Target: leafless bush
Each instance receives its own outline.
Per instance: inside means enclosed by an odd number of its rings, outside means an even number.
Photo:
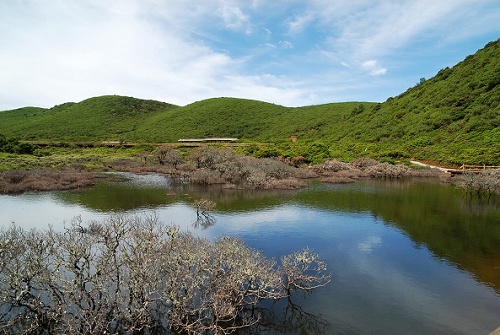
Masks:
[[[167,165],[175,168],[176,167],[184,161],[184,159],[181,153],[173,147],[170,145],[164,145],[154,151],[154,155],[158,162],[162,165]]]
[[[320,173],[329,172],[336,172],[341,171],[348,170],[352,169],[352,166],[347,163],[335,160],[330,160],[316,166],[314,166],[314,169]]]
[[[276,159],[268,158],[262,158],[256,162],[262,171],[263,170],[269,177],[277,179],[282,179],[287,178],[294,175],[294,173],[297,169],[283,163]]]
[[[380,164],[370,165],[365,168],[365,173],[372,178],[399,178],[409,176],[411,175],[411,169],[403,164],[394,165],[386,163],[378,163]]]
[[[247,178],[245,184],[248,188],[255,189],[267,189],[267,187],[269,180],[267,174],[263,171],[257,170],[253,170]]]
[[[322,261],[308,249],[283,257],[281,267],[258,251],[247,246],[239,239],[224,237],[213,243],[185,232],[180,232],[177,227],[164,225],[154,215],[143,218],[114,216],[103,222],[92,222],[84,227],[79,217],[72,221],[64,232],[25,230],[13,226],[0,229],[0,334],[228,334],[257,325],[261,320],[261,314],[254,312],[262,300],[276,300],[289,297],[292,291],[308,291],[327,284],[330,278]]]
[[[301,169],[294,168],[276,159],[265,158],[259,159],[247,156],[237,154],[230,150],[220,150],[216,148],[208,146],[204,146],[194,151],[190,154],[190,158],[197,167],[197,171],[191,172],[190,178],[193,183],[204,184],[224,183],[231,185],[247,188],[256,189],[268,189],[275,185],[279,188],[297,188],[298,184],[305,185],[297,179],[305,177],[310,178],[312,173],[299,172]],[[291,179],[296,179],[293,183]]]
[[[236,188],[265,189],[270,189],[274,187],[281,189],[294,189],[306,185],[301,179],[316,178],[317,174],[311,169],[295,168],[277,159],[266,158],[260,159],[238,154],[229,149],[221,149],[211,146],[202,146],[191,151],[187,160],[181,160],[179,152],[171,146],[164,146],[153,152],[158,164],[145,164],[137,162],[133,165],[118,162],[110,166],[115,170],[139,173],[152,172],[168,174],[180,180],[187,180],[194,184],[208,185],[217,184],[224,184],[228,187]]]
[[[306,248],[301,251],[292,253],[291,255],[284,256],[281,260],[283,269],[286,275],[286,280],[285,285],[286,289],[289,293],[294,290],[298,289],[307,292],[317,287],[324,286],[324,282],[329,280],[329,275],[325,273],[326,269],[326,264],[322,261],[320,259],[319,255]]]
[[[457,184],[471,194],[491,196],[494,193],[500,192],[500,169],[495,169],[493,170],[486,170],[479,173],[475,173],[471,172],[462,174],[459,178]]]
[[[437,177],[442,174],[436,169],[422,168],[411,168],[403,164],[396,164],[382,163],[370,158],[359,158],[348,164],[337,161],[328,161],[313,167],[314,171],[320,175],[321,181],[331,183],[348,183],[365,178],[392,178],[415,177]]]
[[[4,172],[0,173],[0,193],[19,193],[29,191],[64,190],[92,186],[96,175],[83,167],[78,166],[76,167],[65,167],[58,169],[34,170],[17,170]]]
[[[380,163],[376,160],[371,158],[358,158],[349,163],[352,166],[356,168],[363,169],[368,167],[370,166],[377,165]]]
[[[218,172],[210,169],[204,168],[200,168],[202,169],[198,169],[191,173],[189,177],[189,181],[194,184],[204,185],[223,184],[226,182],[220,175]]]
[[[192,161],[196,164],[197,168],[214,168],[216,164],[217,164],[226,160],[228,155],[230,155],[230,152],[226,150],[221,150],[216,148],[212,146],[202,146],[191,152],[189,156]]]

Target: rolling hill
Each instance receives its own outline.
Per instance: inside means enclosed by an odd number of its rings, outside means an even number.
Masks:
[[[433,77],[382,103],[362,102],[345,102],[292,108],[259,101],[234,98],[216,98],[203,100],[184,106],[177,106],[162,102],[119,96],[94,97],[77,103],[66,103],[47,109],[32,107],[0,112],[0,134],[25,140],[84,141],[123,140],[137,142],[174,142],[181,138],[212,137],[235,137],[248,142],[275,143],[258,154],[265,155],[281,154],[287,156],[304,155],[310,162],[330,158],[350,159],[361,156],[396,159],[416,158],[458,164],[500,164],[500,39],[490,43],[451,68],[442,69]],[[293,136],[297,141],[289,141]]]

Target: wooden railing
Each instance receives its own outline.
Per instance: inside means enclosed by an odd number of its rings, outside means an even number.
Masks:
[[[500,168],[500,166],[496,166],[478,165],[468,165],[464,164],[457,169],[465,171],[469,170],[476,171],[481,170],[492,169],[496,169]]]

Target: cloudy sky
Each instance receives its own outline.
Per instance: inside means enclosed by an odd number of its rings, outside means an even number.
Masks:
[[[429,79],[446,66],[452,66],[493,40],[500,38],[500,1],[472,0],[183,0],[0,0],[0,110],[29,106],[50,107],[68,101],[77,102],[93,96],[117,94],[184,105],[206,98],[225,96],[263,100],[287,106],[299,106],[344,101],[382,101],[401,93],[424,77]]]

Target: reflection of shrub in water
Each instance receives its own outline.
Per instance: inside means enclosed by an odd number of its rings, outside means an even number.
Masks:
[[[197,218],[193,225],[196,228],[200,227],[207,228],[215,224],[215,218],[209,212],[216,208],[216,203],[208,199],[199,199],[194,201],[194,205],[196,208]]]
[[[326,285],[330,278],[318,256],[307,249],[285,257],[280,265],[244,244],[240,239],[225,237],[213,243],[172,226],[162,224],[154,215],[146,218],[114,216],[103,222],[93,222],[85,227],[77,217],[63,232],[31,230],[27,231],[14,227],[0,230],[0,332],[6,334],[103,334],[108,333],[131,334],[168,334],[172,333],[201,334],[226,334],[256,327],[263,321],[262,314],[257,312],[262,301],[274,301],[289,297],[292,291],[309,291],[316,287]]]

